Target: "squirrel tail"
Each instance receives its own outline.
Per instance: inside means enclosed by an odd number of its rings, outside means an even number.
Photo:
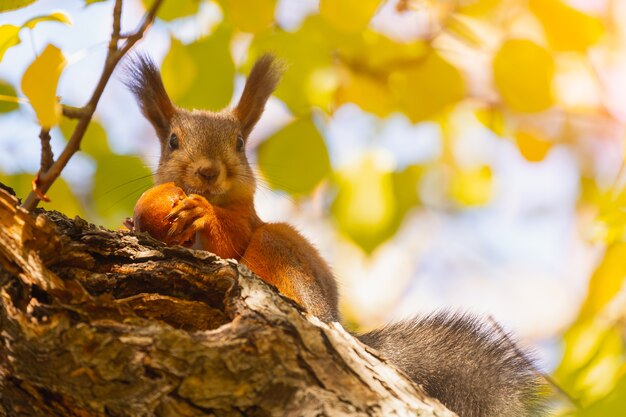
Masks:
[[[469,315],[442,312],[412,320],[397,322],[358,337],[362,342],[376,349],[423,387],[427,394],[437,399],[461,417],[522,417],[542,415],[540,401],[543,383],[530,358],[515,346],[508,335]]]

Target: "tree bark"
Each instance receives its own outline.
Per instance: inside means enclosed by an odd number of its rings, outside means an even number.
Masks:
[[[223,260],[208,252],[165,246],[146,235],[101,229],[78,218],[71,220],[61,214],[40,210],[31,214],[20,208],[15,197],[0,189],[0,416],[305,416],[455,416],[378,356],[377,352],[361,344],[336,323],[322,323],[234,261]]]

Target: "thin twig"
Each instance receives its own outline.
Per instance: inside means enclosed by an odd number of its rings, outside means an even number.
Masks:
[[[514,351],[518,357],[525,361],[528,366],[533,370],[533,372],[542,378],[573,405],[578,409],[583,409],[579,401],[564,390],[552,377],[545,373],[540,371],[517,346],[511,339],[509,335],[493,317],[489,315],[487,319],[495,330],[503,337]]]
[[[47,128],[42,128],[39,137],[41,141],[41,155],[40,168],[39,173],[44,173],[47,172],[54,162],[52,150],[50,144],[51,137]],[[43,192],[41,190],[39,186],[40,178],[40,174],[38,174],[32,181],[32,192],[41,200],[46,201],[50,201],[47,195]]]
[[[121,7],[122,0],[117,0],[114,9],[114,19],[111,40],[102,74],[88,103],[76,113],[68,107],[64,108],[64,114],[68,108],[68,114],[78,117],[78,123],[64,150],[46,172],[38,172],[36,179],[39,193],[31,192],[22,205],[25,209],[30,210],[34,209],[45,193],[59,176],[61,172],[75,152],[79,150],[81,141],[86,131],[101,96],[117,64],[122,58],[143,36],[145,32],[152,23],[163,0],[156,0],[145,15],[139,29],[127,38],[121,49],[116,48],[120,33]]]
[[[62,110],[63,116],[64,116],[71,119],[79,119],[85,116],[87,112],[86,108],[80,107],[75,107],[66,105],[62,105]]]
[[[50,136],[49,129],[42,129],[40,133],[39,137],[41,141],[41,146],[42,150],[41,154],[40,171],[44,172],[48,171],[54,162],[53,157],[53,153],[50,144],[51,137]]]
[[[113,12],[113,29],[111,37],[109,44],[109,53],[116,52],[118,49],[118,43],[120,35],[121,29],[121,20],[122,4],[122,0],[116,0]]]
[[[163,0],[155,0],[155,1],[148,12],[144,18],[142,23],[140,27],[134,33],[127,35],[126,40],[123,46],[119,51],[121,55],[123,55],[130,50],[135,43],[142,38],[144,33],[153,22],[156,17],[159,8]]]

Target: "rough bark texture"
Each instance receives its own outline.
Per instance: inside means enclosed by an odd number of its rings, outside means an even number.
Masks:
[[[166,247],[147,236],[104,230],[79,219],[70,220],[58,213],[41,211],[32,216],[18,207],[15,198],[0,189],[0,415],[15,416],[339,416],[455,416],[438,403],[427,398],[416,385],[343,330],[339,324],[325,324],[311,316],[241,266],[202,251]]]

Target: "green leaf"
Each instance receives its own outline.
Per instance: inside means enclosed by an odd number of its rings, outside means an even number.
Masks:
[[[546,49],[529,40],[523,39],[513,39],[504,42],[495,56],[493,64],[495,83],[504,102],[513,110],[530,113],[542,111],[552,106],[554,101],[552,91],[552,81],[555,71],[553,58]]]
[[[62,71],[65,66],[66,61],[60,49],[53,45],[49,44],[46,48],[24,72],[21,85],[23,91],[37,115],[38,120],[41,126],[47,128],[55,126],[61,120],[61,106],[58,102],[56,92],[58,81]]]
[[[434,116],[460,100],[464,97],[464,83],[459,70],[441,57],[436,51],[433,50],[417,63],[402,70],[392,72],[390,81],[393,93],[401,108],[405,112],[412,122],[417,122]]]
[[[367,155],[359,161],[336,172],[335,178],[338,188],[338,193],[331,209],[334,218],[340,231],[345,234],[368,254],[395,233],[394,220],[396,213],[396,203],[394,196],[393,179],[391,171],[382,166],[376,155]]]
[[[80,150],[97,160],[97,159],[111,154],[111,150],[109,146],[106,132],[101,124],[97,120],[92,119],[81,142]],[[68,140],[70,139],[78,123],[75,119],[63,118],[59,125],[60,128],[64,137]]]
[[[35,2],[37,0],[4,0],[0,1],[0,12],[4,12],[18,9],[23,8]]]
[[[295,115],[305,115],[309,113],[313,104],[317,105],[325,109],[329,108],[333,94],[337,84],[332,68],[334,45],[344,42],[345,36],[339,33],[318,15],[313,15],[306,19],[301,27],[295,32],[288,32],[278,28],[263,33],[255,37],[251,47],[250,62],[265,52],[270,51],[287,63],[287,69],[275,93],[289,108]],[[323,78],[324,82],[320,83]]]
[[[110,228],[118,228],[126,217],[132,217],[134,206],[140,195],[153,185],[150,170],[145,165],[141,159],[133,156],[111,154],[96,159],[97,167],[94,177],[93,192],[93,202],[98,214],[102,219],[103,225]]]
[[[200,0],[175,0],[177,1],[167,0],[162,2],[157,13],[158,18],[165,21],[171,21],[176,19],[194,15],[199,11]],[[150,7],[154,2],[154,0],[142,0],[142,2],[146,8]]]
[[[18,95],[12,85],[5,81],[0,80],[0,96],[16,97]],[[18,109],[18,103],[13,101],[4,100],[0,97],[0,113],[5,113],[13,111]]]
[[[162,75],[165,87],[173,101],[179,106],[191,109],[221,109],[228,105],[233,95],[235,67],[229,50],[231,31],[222,25],[213,35],[188,45],[187,46],[173,39],[170,50],[164,60],[162,67]]]
[[[580,417],[600,417],[619,416],[623,414],[624,410],[626,410],[626,374],[624,374],[615,384],[614,388],[603,398],[587,407],[576,416]]]
[[[56,22],[63,23],[69,26],[73,24],[70,16],[63,12],[55,12],[48,15],[43,15],[34,17],[25,22],[21,27],[24,28],[34,29],[36,25],[42,22]]]
[[[2,25],[0,28],[0,61],[1,61],[6,51],[13,46],[20,44],[19,32],[21,28],[17,26],[13,25]]]
[[[333,203],[331,211],[340,231],[346,235],[369,255],[380,245],[395,235],[401,226],[407,214],[420,203],[418,191],[418,186],[424,171],[422,167],[415,165],[410,166],[399,172],[392,172],[383,165],[375,154],[366,156],[355,164],[344,168],[336,172],[335,178],[338,188],[338,193]]]
[[[53,184],[47,194],[51,201],[47,203],[42,201],[41,206],[48,210],[56,210],[70,217],[80,216],[84,218],[85,213],[82,205],[69,186],[63,178],[58,178]],[[21,174],[8,175],[0,174],[0,181],[12,188],[13,188],[19,198],[25,199],[28,194],[32,191],[32,181],[35,175],[30,173],[19,173]]]
[[[296,120],[273,135],[260,145],[258,151],[259,165],[264,176],[273,188],[286,191],[293,195],[304,195],[310,193],[330,172],[330,161],[325,142],[310,117]]]
[[[277,0],[257,0],[253,1],[245,0],[221,0],[226,17],[233,23],[236,28],[244,32],[259,33],[268,29],[274,21],[274,16]]]

